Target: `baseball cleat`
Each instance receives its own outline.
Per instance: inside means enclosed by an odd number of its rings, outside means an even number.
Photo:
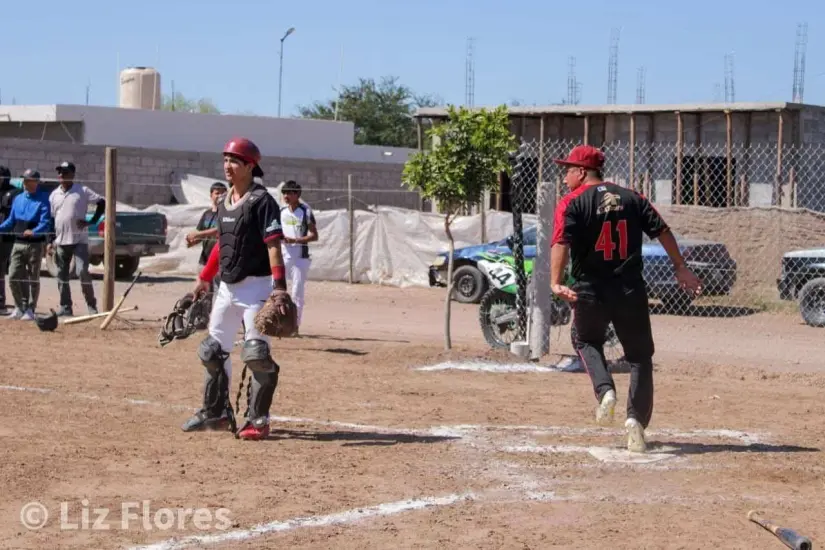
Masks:
[[[601,425],[606,425],[612,423],[614,418],[614,412],[616,401],[616,396],[615,391],[611,389],[606,392],[602,398],[600,403],[596,411],[596,422]]]
[[[627,446],[628,451],[633,452],[642,453],[646,451],[647,447],[644,433],[644,429],[636,419],[632,418],[628,418],[625,423],[628,437]]]
[[[230,419],[224,414],[218,417],[208,416],[203,410],[199,411],[184,423],[181,428],[184,432],[201,431],[205,431],[228,430],[230,423]]]
[[[266,439],[270,432],[270,427],[267,418],[259,418],[243,427],[238,434],[238,438],[246,440],[259,440]]]

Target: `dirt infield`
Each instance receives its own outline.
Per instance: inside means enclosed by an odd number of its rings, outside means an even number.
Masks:
[[[761,314],[732,318],[653,316],[656,339],[656,405],[646,462],[621,451],[627,374],[616,375],[620,400],[614,428],[598,428],[592,420],[594,401],[586,375],[559,372],[493,373],[446,368],[515,361],[512,356],[490,352],[483,343],[472,306],[454,305],[453,351],[444,352],[440,334],[444,291],[310,283],[304,337],[274,343],[282,371],[273,409],[272,438],[263,442],[240,442],[227,433],[184,434],[178,427],[198,405],[203,373],[194,353],[202,334],[158,348],[158,320],[191,283],[148,278],[135,287],[128,303],[140,305],[140,312],[123,316],[143,320],[133,329],[120,324],[104,334],[95,323],[61,328],[43,335],[33,325],[6,321],[1,327],[5,356],[0,374],[1,460],[0,546],[7,548],[306,548],[709,548],[781,548],[772,535],[745,519],[753,508],[821,543],[825,535],[819,512],[825,505],[825,399],[825,374],[819,361],[823,331],[800,325],[798,317]],[[21,508],[36,500],[49,514],[45,527],[30,530],[21,523]],[[233,362],[232,400],[234,405],[241,368]],[[565,332],[555,332],[558,352],[567,352]],[[39,519],[37,505],[27,506],[25,520]],[[197,518],[172,511],[179,508],[200,509]],[[94,526],[100,508],[110,509],[104,521]],[[43,304],[56,294],[46,283]],[[61,529],[61,502],[67,511]],[[86,526],[81,510],[89,510]]]

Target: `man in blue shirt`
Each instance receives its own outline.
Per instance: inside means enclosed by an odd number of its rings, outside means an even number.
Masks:
[[[10,259],[9,284],[16,307],[7,318],[15,320],[33,320],[40,291],[40,268],[47,238],[52,230],[52,220],[50,212],[49,195],[47,191],[39,188],[40,175],[36,170],[28,169],[22,175],[24,191],[15,197],[9,215],[0,225],[0,234],[10,232],[14,234],[15,240]]]

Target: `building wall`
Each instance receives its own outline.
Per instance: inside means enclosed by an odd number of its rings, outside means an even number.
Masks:
[[[364,208],[365,204],[373,204],[420,209],[418,193],[404,191],[401,185],[402,164],[360,162],[265,156],[262,162],[266,184],[273,186],[287,179],[294,179],[306,190],[302,198],[318,209],[344,208],[347,203],[347,175],[352,174],[356,208]],[[122,147],[118,147],[117,200],[137,207],[172,203],[172,184],[178,182],[180,176],[187,173],[223,180],[222,158],[220,154]],[[77,178],[102,194],[104,188],[105,172],[104,147],[95,145],[78,145],[64,142],[25,140],[0,138],[0,164],[8,165],[16,177],[29,167],[37,168],[43,177],[55,177],[54,169],[60,161],[69,160],[75,163],[78,171]]]
[[[354,145],[354,123],[310,119],[206,114],[96,106],[64,105],[28,106],[0,105],[0,124],[4,127],[3,136],[27,139],[40,139],[40,135],[13,133],[20,123],[34,123],[42,128],[44,122],[83,124],[83,143],[100,146],[133,147],[174,151],[211,153],[220,150],[232,136],[243,136],[255,141],[264,155],[286,158],[303,158],[390,164],[403,164],[414,149]],[[64,140],[62,133],[57,139]]]

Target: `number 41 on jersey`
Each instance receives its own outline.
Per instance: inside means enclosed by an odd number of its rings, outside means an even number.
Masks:
[[[625,260],[628,255],[627,232],[627,220],[619,220],[615,222],[609,221],[605,221],[602,225],[600,233],[595,246],[595,250],[602,252],[605,261],[612,261],[617,247],[617,245],[614,239],[614,234],[617,235],[618,244],[618,255],[621,260]]]

